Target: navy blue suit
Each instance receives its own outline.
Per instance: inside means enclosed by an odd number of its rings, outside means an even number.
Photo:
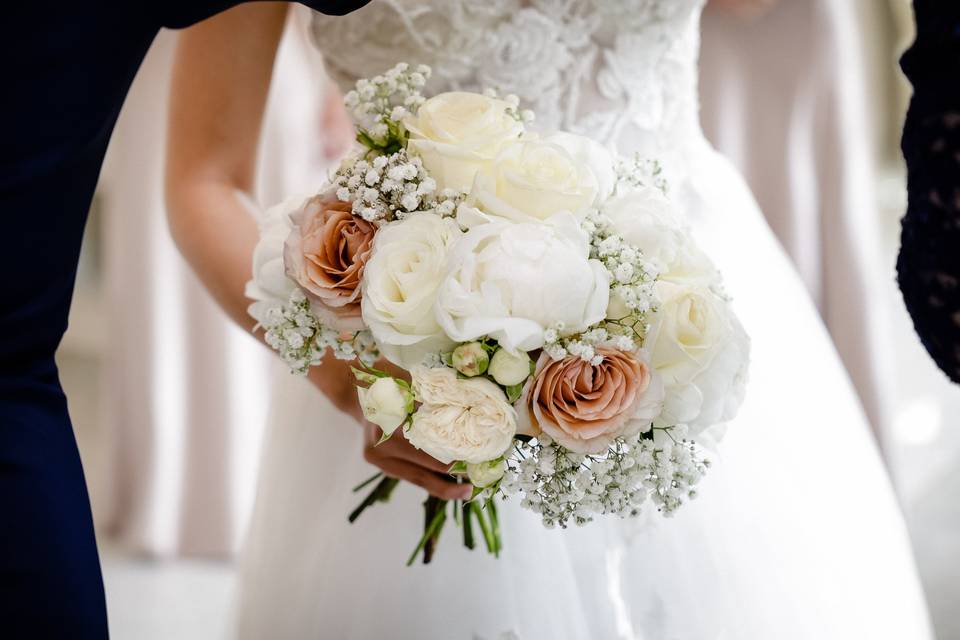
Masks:
[[[64,396],[53,357],[66,327],[83,228],[107,144],[125,95],[143,57],[161,26],[183,27],[236,4],[240,0],[82,1],[29,0],[4,6],[0,42],[3,96],[0,100],[0,328],[0,638],[107,638],[105,600],[87,492]],[[304,3],[337,15],[363,5],[364,1],[318,0]]]

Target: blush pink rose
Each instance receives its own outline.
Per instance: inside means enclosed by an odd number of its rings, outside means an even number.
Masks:
[[[544,354],[540,357],[535,374],[527,389],[526,400],[533,435],[544,433],[566,448],[579,453],[599,453],[605,451],[615,438],[637,433],[649,427],[654,413],[658,413],[663,394],[657,391],[660,385],[651,385],[652,374],[648,365],[630,353],[617,350],[600,348],[596,351],[605,358],[599,365],[593,365],[575,356],[556,361]]]
[[[334,329],[353,331],[363,328],[360,306],[361,284],[364,266],[371,253],[376,226],[351,214],[351,203],[316,196],[290,216],[294,226],[285,243],[284,252],[284,264],[287,275],[298,283],[311,301],[314,312]]]

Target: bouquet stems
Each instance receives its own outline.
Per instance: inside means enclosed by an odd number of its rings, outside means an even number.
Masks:
[[[502,543],[495,499],[491,497],[481,502],[478,498],[468,501],[453,500],[451,505],[454,523],[463,529],[463,543],[466,548],[472,550],[476,547],[474,523],[478,526],[488,552],[498,558],[502,547]],[[429,564],[433,558],[440,535],[447,520],[447,508],[450,501],[430,496],[424,502],[424,531],[417,545],[407,561],[407,566],[411,566],[422,551],[424,564]],[[354,523],[367,508],[379,502],[388,502],[399,481],[377,473],[354,488],[353,492],[358,492],[376,482],[375,486],[348,518],[350,523]]]

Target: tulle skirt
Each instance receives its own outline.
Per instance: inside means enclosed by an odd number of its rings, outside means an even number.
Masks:
[[[350,489],[375,471],[361,459],[361,428],[337,411],[310,385],[287,374],[278,380],[253,521],[241,567],[237,627],[240,638],[445,640],[513,638],[525,640],[641,639],[864,639],[921,640],[930,637],[926,611],[901,514],[875,445],[844,369],[802,284],[766,224],[743,181],[724,159],[705,148],[688,167],[691,178],[673,191],[689,215],[699,242],[723,271],[736,310],[752,339],[751,378],[742,410],[711,457],[714,464],[700,485],[699,497],[668,520],[649,512],[634,520],[602,519],[580,529],[546,530],[537,517],[509,501],[501,509],[504,549],[499,559],[463,548],[456,527],[445,530],[432,565],[404,566],[423,527],[422,490],[401,485],[389,504],[375,505],[351,526],[346,519],[360,497]]]

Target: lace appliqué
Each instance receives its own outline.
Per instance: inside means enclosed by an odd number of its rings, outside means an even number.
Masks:
[[[590,136],[621,152],[660,153],[667,144],[675,148],[685,133],[698,132],[696,91],[697,17],[704,0],[463,0],[377,0],[345,17],[314,16],[313,30],[316,43],[324,54],[329,72],[342,86],[349,87],[359,77],[377,73],[400,61],[429,64],[435,72],[428,91],[493,89],[518,95],[524,104],[536,112],[540,129],[567,129]]]

